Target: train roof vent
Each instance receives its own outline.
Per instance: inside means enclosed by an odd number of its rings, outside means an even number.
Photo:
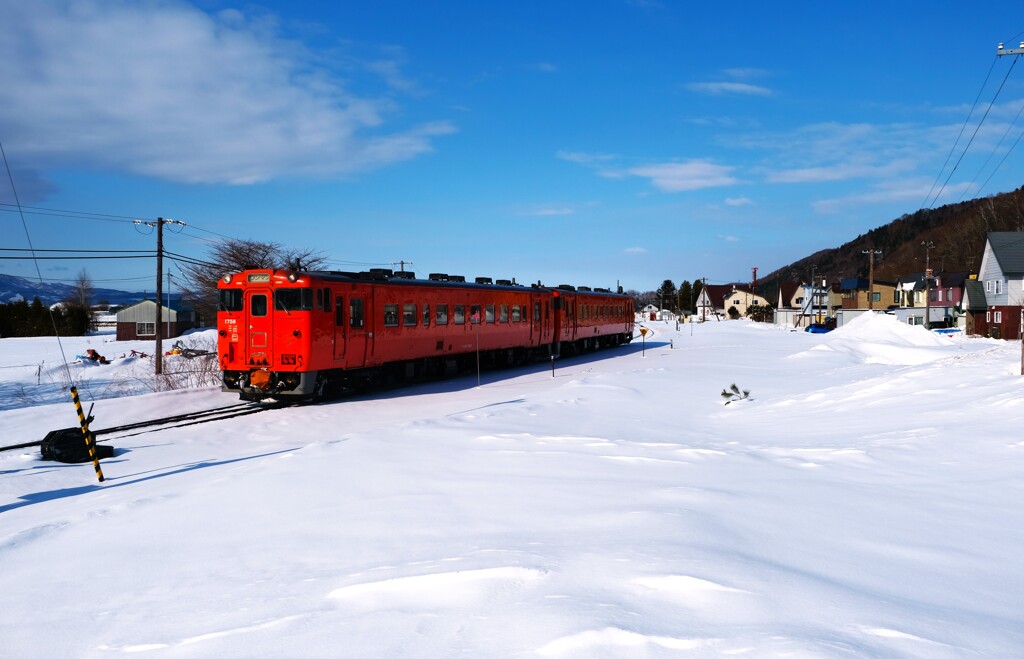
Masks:
[[[394,278],[408,279],[415,279],[415,273],[408,271],[401,271],[392,274]]]
[[[574,291],[576,290],[574,286],[565,284],[563,284],[558,286],[558,289],[563,290],[570,291]]]
[[[579,286],[576,290],[583,292],[589,292],[593,290],[589,287],[585,286]]]
[[[498,279],[495,283],[500,286],[511,286],[513,281],[509,280],[503,279]]]
[[[449,281],[454,282],[464,282],[466,281],[464,276],[460,275],[450,275],[449,277]]]
[[[375,268],[370,270],[367,272],[360,272],[358,276],[362,279],[375,280],[388,280],[394,273],[389,269]]]
[[[597,288],[593,290],[597,291],[595,292],[607,293],[611,293],[610,289],[604,288]]]
[[[431,281],[438,281],[440,282],[449,281],[449,276],[444,273],[430,273],[427,278]]]
[[[480,284],[492,284],[493,282],[492,278],[488,277],[476,277],[475,279],[475,283]]]

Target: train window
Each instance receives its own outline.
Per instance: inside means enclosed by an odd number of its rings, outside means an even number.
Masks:
[[[344,314],[343,297],[339,295],[335,300],[335,319],[337,327],[342,327],[344,324]]]
[[[511,312],[511,319],[513,323],[517,323],[521,321],[521,314],[519,305],[513,305]]]
[[[243,298],[241,289],[223,289],[219,291],[219,309],[222,311],[241,311],[243,308]]]
[[[350,314],[350,328],[364,328],[364,300],[361,298],[351,298],[349,304]]]
[[[403,326],[416,326],[417,322],[417,311],[416,304],[407,303],[403,305]]]
[[[470,310],[470,320],[471,324],[479,324],[481,320],[481,309],[480,305],[471,305]]]
[[[331,291],[328,287],[323,290],[323,294],[324,312],[331,312]]]
[[[255,295],[252,295],[250,299],[250,312],[252,316],[266,316],[268,312],[268,303],[267,296],[263,294],[259,294]]]
[[[508,305],[500,305],[499,310],[499,322],[503,323],[507,323],[509,320],[509,312]]]
[[[460,305],[454,305],[454,309],[453,320],[454,324],[459,325],[465,324],[465,305],[458,304]]]
[[[436,324],[440,326],[444,326],[448,325],[448,304],[438,304],[436,310]]]
[[[493,324],[495,321],[495,308],[493,304],[485,305],[485,319],[487,323]]]
[[[323,289],[316,289],[316,309],[319,310],[323,309]]]
[[[384,326],[398,326],[398,304],[383,304],[384,316]]]
[[[539,302],[534,302],[534,311],[533,316],[534,322],[540,322],[541,318],[541,306]]]
[[[423,307],[423,312],[422,316],[423,322],[424,327],[428,327],[430,324],[430,305],[426,303]]]
[[[275,310],[288,312],[295,311],[308,311],[313,309],[313,290],[308,288],[301,289],[277,289],[274,293],[274,300]]]

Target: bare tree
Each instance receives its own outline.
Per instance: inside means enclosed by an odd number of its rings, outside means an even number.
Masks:
[[[90,307],[93,288],[91,279],[84,268],[76,276],[73,284],[75,291],[74,295],[77,302],[83,307],[88,309]]]
[[[324,267],[326,258],[315,250],[284,247],[277,243],[235,239],[226,239],[214,244],[208,257],[209,265],[190,264],[182,267],[189,281],[183,287],[184,293],[204,318],[214,319],[218,304],[217,283],[223,275],[249,269],[274,269],[315,270]]]

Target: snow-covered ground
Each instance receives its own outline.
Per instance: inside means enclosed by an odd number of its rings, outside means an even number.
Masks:
[[[7,657],[111,657],[127,653],[155,657],[715,657],[1021,657],[1024,653],[1024,389],[1020,342],[940,337],[883,315],[861,317],[831,334],[815,335],[741,321],[680,327],[658,322],[644,344],[559,362],[553,377],[547,365],[475,376],[381,394],[112,439],[118,454],[102,463],[107,482],[97,483],[91,466],[42,462],[34,450],[0,452],[0,655]],[[212,387],[159,392],[145,379],[150,360],[127,357],[104,366],[71,365],[87,405],[95,399],[95,429],[236,402]],[[73,405],[36,389],[59,381],[48,340],[1,339],[2,445],[41,439],[48,430],[76,425]],[[93,339],[64,339],[70,357],[92,344],[108,357],[153,347]],[[720,392],[734,383],[750,396],[727,405]]]

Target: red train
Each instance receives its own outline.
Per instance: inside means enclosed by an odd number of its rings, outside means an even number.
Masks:
[[[472,284],[461,277],[433,274],[426,280],[416,279],[412,273],[378,269],[363,273],[251,270],[224,276],[219,284],[218,352],[225,391],[239,391],[242,398],[318,398],[375,383],[391,383],[453,374],[475,367],[478,356],[484,366],[506,366],[627,343],[633,338],[634,300],[621,292],[590,288],[526,286],[510,281],[479,278]]]

